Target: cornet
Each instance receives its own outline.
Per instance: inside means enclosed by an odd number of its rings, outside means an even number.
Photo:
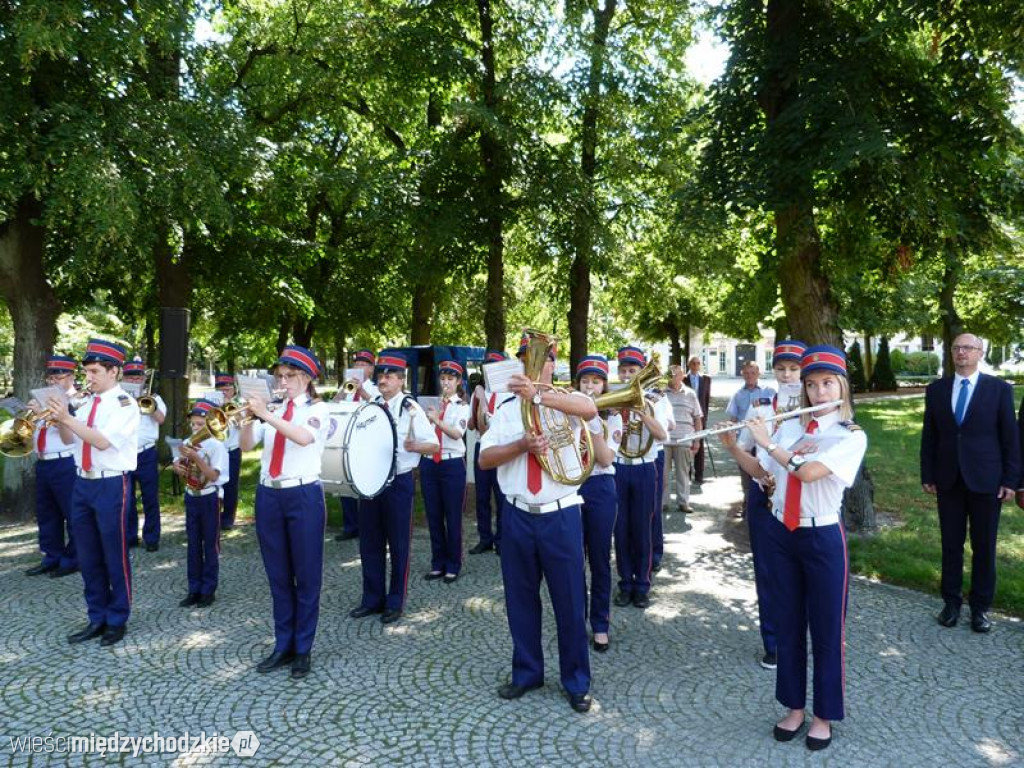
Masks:
[[[228,425],[240,428],[256,421],[257,417],[253,416],[249,411],[250,405],[246,400],[241,400],[238,404],[232,403],[225,404],[221,410],[225,416]],[[284,397],[286,393],[286,389],[272,390],[273,400],[267,403],[267,407],[269,411],[274,412],[278,406],[284,402]]]

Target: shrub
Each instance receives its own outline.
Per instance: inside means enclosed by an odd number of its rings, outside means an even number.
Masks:
[[[847,351],[847,363],[849,383],[853,392],[863,392],[867,390],[867,385],[859,341],[855,340]]]
[[[932,352],[913,352],[906,355],[905,369],[907,373],[914,375],[937,375],[940,368],[940,361],[938,355]]]
[[[892,370],[888,338],[883,336],[880,342],[870,383],[870,390],[875,391],[892,391],[897,389],[897,382]]]
[[[892,349],[890,352],[891,368],[896,375],[907,372],[906,361],[906,355],[901,349]]]

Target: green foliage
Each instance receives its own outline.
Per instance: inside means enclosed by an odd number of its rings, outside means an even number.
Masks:
[[[879,347],[876,353],[874,365],[869,387],[873,391],[892,391],[897,389],[897,383],[892,368],[890,357],[888,337],[883,336],[880,340]]]
[[[938,374],[941,367],[941,363],[938,355],[932,352],[920,351],[909,353],[905,356],[905,364],[902,370],[898,370],[893,366],[894,370],[912,375],[925,375],[934,376]]]
[[[867,391],[867,382],[865,376],[863,359],[859,342],[855,340],[846,352],[847,356],[847,363],[848,379],[854,393]]]
[[[896,374],[906,373],[907,371],[906,357],[903,351],[899,349],[892,349],[890,352],[890,362],[892,370]]]

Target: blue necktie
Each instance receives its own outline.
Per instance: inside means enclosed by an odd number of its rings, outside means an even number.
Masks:
[[[954,411],[954,416],[958,425],[962,425],[967,402],[969,380],[963,379],[961,382],[961,388],[957,398]]]

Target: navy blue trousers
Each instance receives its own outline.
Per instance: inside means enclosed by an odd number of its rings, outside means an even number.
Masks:
[[[660,565],[663,558],[664,550],[663,514],[663,501],[665,485],[665,470],[666,456],[664,449],[658,452],[657,457],[654,463],[656,476],[656,493],[652,527],[652,559],[654,565]]]
[[[359,499],[350,497],[340,497],[340,501],[342,509],[343,523],[343,532],[347,534],[358,535],[358,511]]]
[[[774,607],[767,559],[764,550],[768,527],[779,525],[772,513],[771,499],[767,497],[759,484],[752,482],[747,498],[746,517],[754,566],[755,584],[758,603],[759,626],[765,652],[773,655],[777,650],[773,613]]]
[[[424,456],[420,463],[419,474],[431,544],[431,570],[453,575],[460,574],[462,561],[462,523],[466,494],[466,466],[464,458],[452,458],[435,463],[431,456]]]
[[[502,522],[501,517],[505,499],[497,480],[497,469],[481,469],[479,465],[480,444],[477,442],[474,459],[475,463],[474,472],[477,528],[479,540],[485,547],[496,546],[500,547],[502,531]],[[495,524],[492,529],[491,516],[491,501],[493,497]]]
[[[275,630],[275,652],[310,653],[317,629],[323,569],[324,534],[326,523],[326,508],[322,486],[319,482],[285,489],[272,489],[261,484],[257,486],[255,505],[256,530],[271,592]]]
[[[828,720],[842,720],[844,716],[845,662],[845,621],[848,579],[848,561],[845,531],[842,523],[821,527],[801,527],[790,533],[780,521],[773,519],[773,524],[765,528],[764,547],[770,579],[769,587],[774,597],[778,660],[775,698],[784,706],[791,709],[804,709],[806,705],[807,673],[807,636],[809,628],[813,658],[813,711],[816,716]]]
[[[414,485],[413,473],[409,471],[396,476],[392,484],[375,498],[361,500],[359,507],[359,542],[363,588],[361,606],[369,609],[403,610],[407,593],[412,533]],[[386,593],[385,589],[388,553],[391,561],[390,581]]]
[[[71,516],[79,563],[84,583],[84,594],[90,623],[118,627],[126,624],[130,614],[132,598],[132,571],[127,545],[127,520],[131,487],[130,472],[120,476],[91,480],[77,478],[74,486]]]
[[[202,496],[185,495],[185,519],[187,539],[187,570],[188,590],[189,594],[213,595],[218,585],[220,538],[219,516],[220,514],[218,493]]]
[[[135,496],[136,490],[141,490],[144,519],[142,537],[145,544],[158,544],[160,537],[159,474],[158,457],[156,447],[154,446],[137,454],[137,469],[132,473],[132,497],[129,509],[128,534],[131,545],[138,542],[138,513]]]
[[[629,465],[616,463],[617,513],[615,528],[615,551],[620,590],[627,593],[649,593],[653,561],[652,540],[652,520],[654,515],[656,470],[653,462]]]
[[[987,611],[991,606],[995,592],[996,574],[995,561],[997,536],[1002,504],[994,494],[976,494],[967,489],[961,477],[951,489],[937,491],[937,501],[942,545],[941,574],[941,589],[943,600],[959,607],[962,603],[962,590],[964,559],[964,546],[969,525],[972,554],[970,604],[972,611]]]
[[[223,486],[223,502],[220,514],[221,528],[234,526],[237,508],[238,494],[242,453],[239,447],[228,452],[229,472],[229,479]]]
[[[611,577],[611,556],[613,533],[615,525],[617,504],[617,494],[614,474],[590,475],[580,488],[580,493],[583,498],[582,519],[585,553],[589,564],[590,576],[590,592],[589,615],[591,628],[594,633],[607,633],[610,625]]]
[[[36,514],[40,550],[43,554],[42,565],[49,567],[74,568],[78,566],[71,526],[71,511],[73,490],[77,478],[74,457],[69,457],[36,462]]]
[[[589,691],[591,678],[586,620],[586,593],[581,510],[579,506],[572,506],[547,514],[533,515],[506,502],[504,509],[504,536],[501,547],[501,562],[508,621],[513,643],[513,661],[512,684],[520,686],[540,685],[544,680],[544,664],[541,627],[542,609],[540,586],[542,578],[546,581],[554,612],[558,642],[560,677],[563,688],[570,694],[581,694]]]

